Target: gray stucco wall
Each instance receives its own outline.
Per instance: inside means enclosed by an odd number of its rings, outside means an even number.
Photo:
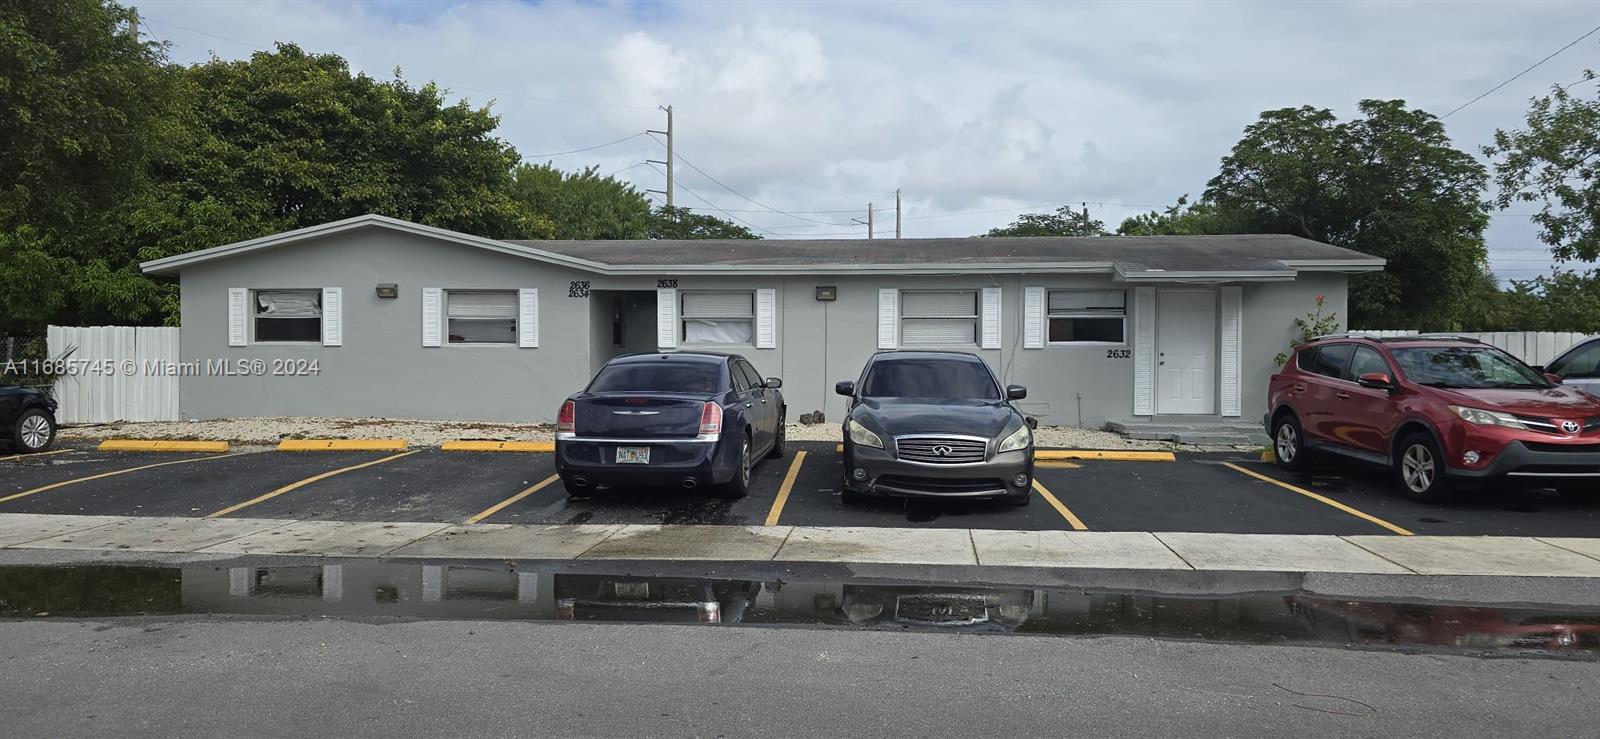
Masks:
[[[318,359],[321,373],[314,377],[184,377],[180,381],[180,412],[191,419],[266,415],[363,416],[549,422],[562,398],[585,385],[600,359],[610,355],[608,321],[599,326],[592,317],[609,315],[609,309],[592,311],[591,300],[569,296],[569,283],[588,280],[592,290],[655,290],[659,278],[676,278],[679,290],[776,288],[777,348],[724,347],[749,357],[761,374],[782,377],[791,419],[808,410],[825,410],[830,422],[840,419],[845,401],[831,392],[835,380],[855,379],[867,358],[876,350],[879,287],[906,289],[1002,287],[1002,349],[979,351],[974,345],[947,347],[979,353],[1007,382],[1029,386],[1030,397],[1019,405],[1047,425],[1097,426],[1132,415],[1133,359],[1109,356],[1108,349],[1131,348],[1135,318],[1132,286],[1113,284],[1109,275],[860,276],[699,277],[666,275],[607,277],[375,227],[188,267],[182,274],[182,356],[186,362],[206,359]],[[421,346],[421,292],[424,287],[540,289],[540,347]],[[227,289],[342,287],[344,345],[227,345]],[[1248,284],[1243,288],[1242,413],[1247,420],[1263,413],[1266,378],[1274,369],[1271,357],[1288,345],[1293,318],[1311,310],[1316,293],[1327,295],[1327,309],[1345,315],[1345,277],[1337,274],[1313,274],[1291,283]],[[1128,348],[1102,345],[1021,349],[1023,287],[1129,289]],[[648,309],[631,311],[625,328],[631,341],[654,335],[654,315]],[[399,283],[401,297],[379,300],[373,288],[383,282]],[[820,284],[837,287],[838,300],[822,302],[813,295]]]

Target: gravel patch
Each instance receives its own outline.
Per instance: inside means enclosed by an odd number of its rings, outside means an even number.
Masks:
[[[553,441],[553,427],[548,424],[518,424],[485,422],[363,418],[269,417],[180,422],[135,422],[70,426],[59,429],[60,440],[143,439],[184,440],[221,440],[243,445],[274,444],[284,439],[347,439],[400,438],[415,446],[429,447],[458,439],[508,441]],[[1126,450],[1235,451],[1257,448],[1253,447],[1176,445],[1169,442],[1129,439],[1112,432],[1074,427],[1039,427],[1035,432],[1035,444],[1042,448]],[[829,422],[815,425],[788,424],[788,438],[797,441],[841,441],[841,425]]]

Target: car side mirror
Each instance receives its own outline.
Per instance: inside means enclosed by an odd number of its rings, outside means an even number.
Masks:
[[[782,387],[782,381],[780,378],[772,377],[766,379],[764,386],[769,389],[778,389]]]
[[[1027,390],[1025,386],[1017,385],[1008,385],[1006,388],[1006,396],[1008,400],[1020,400],[1027,397]]]
[[[1549,372],[1544,372],[1543,375],[1546,379],[1555,384],[1562,384],[1564,380],[1563,376],[1561,375]]]
[[[835,390],[836,394],[849,397],[855,396],[855,385],[853,381],[838,381],[835,386]]]
[[[1391,390],[1395,389],[1395,385],[1387,374],[1375,372],[1373,373],[1364,373],[1358,377],[1357,382],[1361,386],[1374,389]]]

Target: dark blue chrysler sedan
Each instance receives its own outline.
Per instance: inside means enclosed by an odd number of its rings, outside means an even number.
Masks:
[[[736,499],[748,495],[751,469],[759,459],[784,455],[786,409],[779,378],[762,378],[744,356],[708,353],[630,354],[607,361],[585,389],[564,401],[557,415],[555,467],[570,496],[587,496],[600,489],[617,486],[673,484],[690,490],[701,485],[713,486],[719,496]]]

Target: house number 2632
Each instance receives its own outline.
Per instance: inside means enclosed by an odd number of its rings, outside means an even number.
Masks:
[[[1131,349],[1108,349],[1106,352],[1106,358],[1117,359],[1125,359],[1131,357]]]

